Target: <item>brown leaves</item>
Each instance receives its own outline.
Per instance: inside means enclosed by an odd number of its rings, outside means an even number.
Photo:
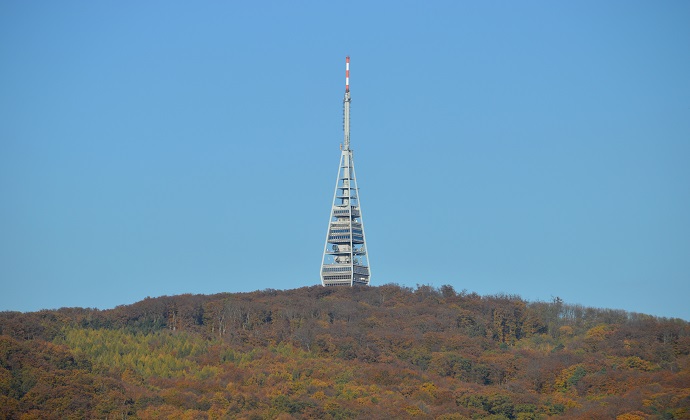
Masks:
[[[43,418],[77,416],[91,418],[119,417],[160,418],[331,418],[375,417],[466,418],[474,417],[535,418],[566,413],[570,417],[634,418],[640,415],[682,416],[689,397],[683,391],[690,388],[690,326],[684,322],[565,304],[561,301],[529,303],[515,296],[502,295],[483,297],[445,287],[419,286],[415,289],[392,285],[358,288],[309,287],[292,290],[206,296],[189,295],[155,298],[107,311],[73,309],[25,314],[0,312],[0,355],[0,417]]]

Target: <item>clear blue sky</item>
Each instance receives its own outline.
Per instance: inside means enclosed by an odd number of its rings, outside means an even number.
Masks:
[[[7,1],[0,3],[0,310],[29,311],[67,306],[108,308],[153,296],[294,288],[317,283],[342,138],[342,103],[345,55],[351,55],[352,137],[374,284],[448,284],[482,294],[509,293],[531,300],[549,300],[556,295],[570,303],[690,319],[690,1],[471,2],[467,1],[258,1],[254,2],[122,1]]]

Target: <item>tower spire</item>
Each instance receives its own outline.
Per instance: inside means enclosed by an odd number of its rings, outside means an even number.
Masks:
[[[346,92],[349,92],[349,69],[350,57],[348,56],[346,56]]]
[[[346,58],[346,81],[344,99],[343,101],[344,105],[344,137],[343,150],[349,150],[350,146],[350,106],[351,98],[350,100],[349,79],[349,72],[350,58],[348,55]]]
[[[344,143],[342,149],[326,240],[322,259],[321,274],[322,285],[327,286],[347,285],[352,286],[356,284],[368,285],[370,280],[370,271],[361,209],[359,203],[359,192],[356,179],[353,156],[353,152],[350,148],[349,120],[350,114],[349,65],[350,60],[349,55],[346,59],[346,84],[344,100]]]

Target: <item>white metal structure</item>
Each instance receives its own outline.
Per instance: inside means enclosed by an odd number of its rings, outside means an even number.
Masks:
[[[321,269],[321,280],[323,286],[352,286],[356,284],[369,285],[371,273],[367,254],[363,220],[359,200],[353,157],[353,152],[350,148],[350,108],[349,73],[349,57],[346,57],[346,87],[344,99],[344,142],[341,146],[341,156],[323,255]]]

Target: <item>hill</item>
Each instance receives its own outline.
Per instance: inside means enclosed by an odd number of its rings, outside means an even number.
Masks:
[[[523,419],[564,418],[673,419],[690,418],[690,324],[686,321],[567,304],[556,298],[551,302],[527,302],[516,296],[481,296],[445,286],[439,288],[388,285],[362,288],[325,288],[318,286],[283,291],[269,290],[237,294],[163,296],[108,310],[69,308],[28,313],[0,312],[0,419],[143,418],[211,419],[318,418]]]

